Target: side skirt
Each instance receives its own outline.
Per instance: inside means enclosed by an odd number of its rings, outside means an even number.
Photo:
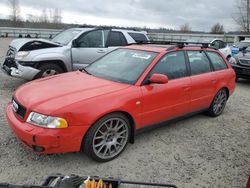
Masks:
[[[169,124],[177,122],[181,120],[183,120],[189,118],[193,116],[207,111],[209,109],[207,108],[205,109],[204,109],[197,111],[186,114],[186,115],[175,118],[168,120],[158,123],[146,126],[143,127],[138,129],[135,131],[135,135],[136,135],[149,131],[162,127],[166,126],[166,124]]]

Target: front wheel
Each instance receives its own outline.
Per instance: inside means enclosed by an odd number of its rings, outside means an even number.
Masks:
[[[50,76],[56,75],[64,72],[62,68],[58,65],[53,63],[44,63],[46,64],[42,64],[37,68],[41,71],[36,75],[35,79],[42,78],[44,78]]]
[[[95,160],[99,162],[106,162],[111,160],[117,157],[122,153],[126,146],[130,137],[130,133],[131,127],[128,118],[124,115],[120,113],[112,113],[102,118],[95,123],[89,130],[86,135],[84,139],[83,145],[83,149],[88,156]]]
[[[221,115],[224,110],[228,98],[226,89],[222,88],[224,89],[222,89],[218,92],[214,98],[212,103],[208,111],[208,114],[213,117],[217,117],[217,116]]]

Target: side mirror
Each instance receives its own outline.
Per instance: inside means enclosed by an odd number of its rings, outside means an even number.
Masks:
[[[74,39],[72,42],[72,47],[76,47],[75,48],[79,47],[79,45],[77,39]]]
[[[160,84],[164,84],[168,83],[168,77],[166,75],[162,74],[154,74],[150,77],[149,82],[151,83]]]

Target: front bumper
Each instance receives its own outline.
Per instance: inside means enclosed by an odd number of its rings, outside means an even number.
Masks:
[[[4,72],[8,75],[14,77],[21,78],[26,80],[30,80],[34,79],[34,77],[41,71],[37,69],[29,66],[23,66],[16,61],[15,61],[12,59],[6,58],[5,62],[2,64],[1,68],[3,72]]]
[[[242,78],[250,79],[250,67],[243,66],[239,65],[232,64],[232,68],[233,68],[237,76],[237,77]]]
[[[73,152],[77,152],[81,150],[81,144],[84,136],[87,131],[88,126],[70,126],[64,129],[49,129],[33,126],[25,122],[20,121],[18,117],[15,114],[12,109],[12,105],[10,102],[7,106],[6,111],[7,120],[11,128],[15,134],[18,139],[24,144],[36,152],[47,154]],[[42,150],[38,151],[37,148],[42,148]]]

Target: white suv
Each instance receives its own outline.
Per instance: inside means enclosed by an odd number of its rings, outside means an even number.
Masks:
[[[11,42],[5,61],[2,66],[2,70],[10,76],[21,78],[28,80],[49,76],[65,72],[81,69],[87,66],[106,54],[121,46],[125,46],[132,43],[149,41],[146,32],[141,32],[130,30],[109,29],[101,28],[73,28],[64,31],[55,36],[51,41],[43,39],[17,39]]]

